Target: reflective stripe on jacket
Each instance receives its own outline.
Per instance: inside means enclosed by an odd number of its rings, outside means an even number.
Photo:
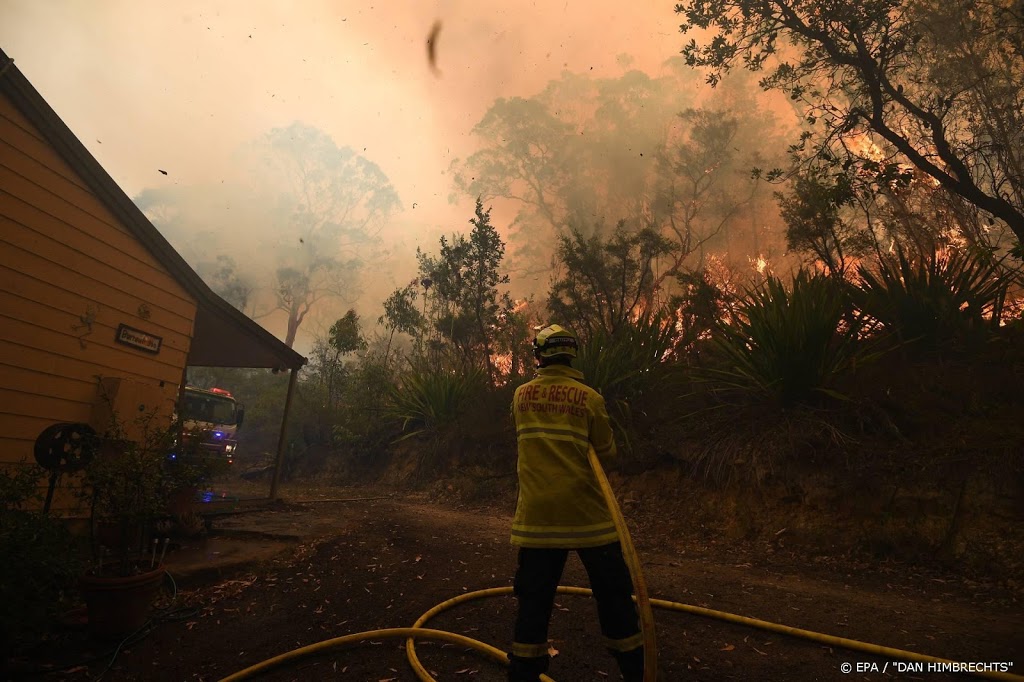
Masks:
[[[539,369],[539,376],[516,390],[512,406],[513,417],[517,431],[519,492],[511,539],[512,544],[525,547],[547,547],[574,548],[599,546],[619,540],[610,513],[588,460],[588,449],[593,446],[600,459],[615,455],[615,445],[603,396],[581,382],[584,374],[567,366],[552,365]]]

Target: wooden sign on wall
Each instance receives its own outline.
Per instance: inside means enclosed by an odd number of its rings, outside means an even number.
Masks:
[[[124,324],[120,324],[117,330],[115,341],[149,353],[155,354],[159,353],[162,341],[162,337],[156,336],[128,326]]]

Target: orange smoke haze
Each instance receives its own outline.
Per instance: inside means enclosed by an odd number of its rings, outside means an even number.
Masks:
[[[624,3],[619,0],[502,3],[461,0],[404,0],[382,1],[306,0],[296,3],[261,0],[212,3],[200,0],[167,3],[154,0],[0,0],[0,45],[129,196],[171,184],[197,186],[244,178],[236,150],[272,129],[300,121],[327,132],[339,146],[350,146],[382,168],[405,205],[384,230],[395,260],[375,275],[357,306],[366,321],[376,319],[380,302],[393,289],[404,285],[413,273],[415,248],[435,249],[438,235],[468,228],[472,198],[449,204],[452,183],[447,171],[453,159],[466,157],[478,147],[470,130],[497,97],[532,96],[565,70],[605,77],[621,75],[624,64],[656,75],[666,60],[677,55],[683,41],[671,2]],[[246,262],[245,226],[227,218],[216,229],[229,233],[237,261]],[[428,64],[426,38],[437,20],[442,25],[436,41],[437,73]],[[498,205],[492,221],[504,234],[512,213]],[[279,335],[278,319],[260,320]]]

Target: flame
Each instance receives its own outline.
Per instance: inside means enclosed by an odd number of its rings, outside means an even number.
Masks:
[[[502,379],[510,374],[512,365],[512,353],[492,353],[490,359],[495,370],[495,379],[499,386],[507,379]]]
[[[941,234],[949,245],[958,249],[959,250],[965,250],[969,247],[970,243],[962,230],[954,226],[941,230]]]
[[[847,143],[850,150],[854,152],[858,156],[876,161],[880,161],[886,156],[881,147],[866,133],[861,133],[847,138]]]

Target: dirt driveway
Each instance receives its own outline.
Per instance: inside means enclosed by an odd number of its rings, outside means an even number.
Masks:
[[[507,539],[510,509],[473,509],[434,505],[422,499],[380,499],[292,506],[295,514],[336,530],[314,542],[302,543],[234,578],[179,595],[178,600],[199,610],[181,621],[164,623],[145,639],[120,654],[104,680],[214,680],[285,651],[336,636],[373,629],[408,626],[432,606],[467,591],[511,585],[516,556]],[[1017,598],[988,586],[941,574],[928,575],[894,565],[855,565],[833,561],[808,562],[799,557],[741,547],[697,547],[689,539],[659,536],[657,526],[641,523],[636,532],[651,595],[816,631],[963,661],[1014,661],[1013,672],[1024,675],[1024,618]],[[955,679],[928,672],[898,677],[892,671],[842,674],[842,663],[884,665],[887,660],[706,618],[661,610],[655,612],[663,678],[709,680]],[[549,674],[558,681],[620,679],[611,659],[601,648],[595,608],[589,597],[559,597],[550,632],[557,654]],[[414,680],[400,640],[375,641],[291,665],[260,678],[274,680]],[[465,634],[503,648],[508,647],[515,604],[511,597],[495,597],[461,605],[431,621],[430,626]],[[418,648],[422,661],[438,680],[503,680],[502,668],[457,646],[424,642]],[[562,584],[587,586],[577,558],[571,558]],[[103,660],[76,671],[75,679],[94,679],[107,665]]]

